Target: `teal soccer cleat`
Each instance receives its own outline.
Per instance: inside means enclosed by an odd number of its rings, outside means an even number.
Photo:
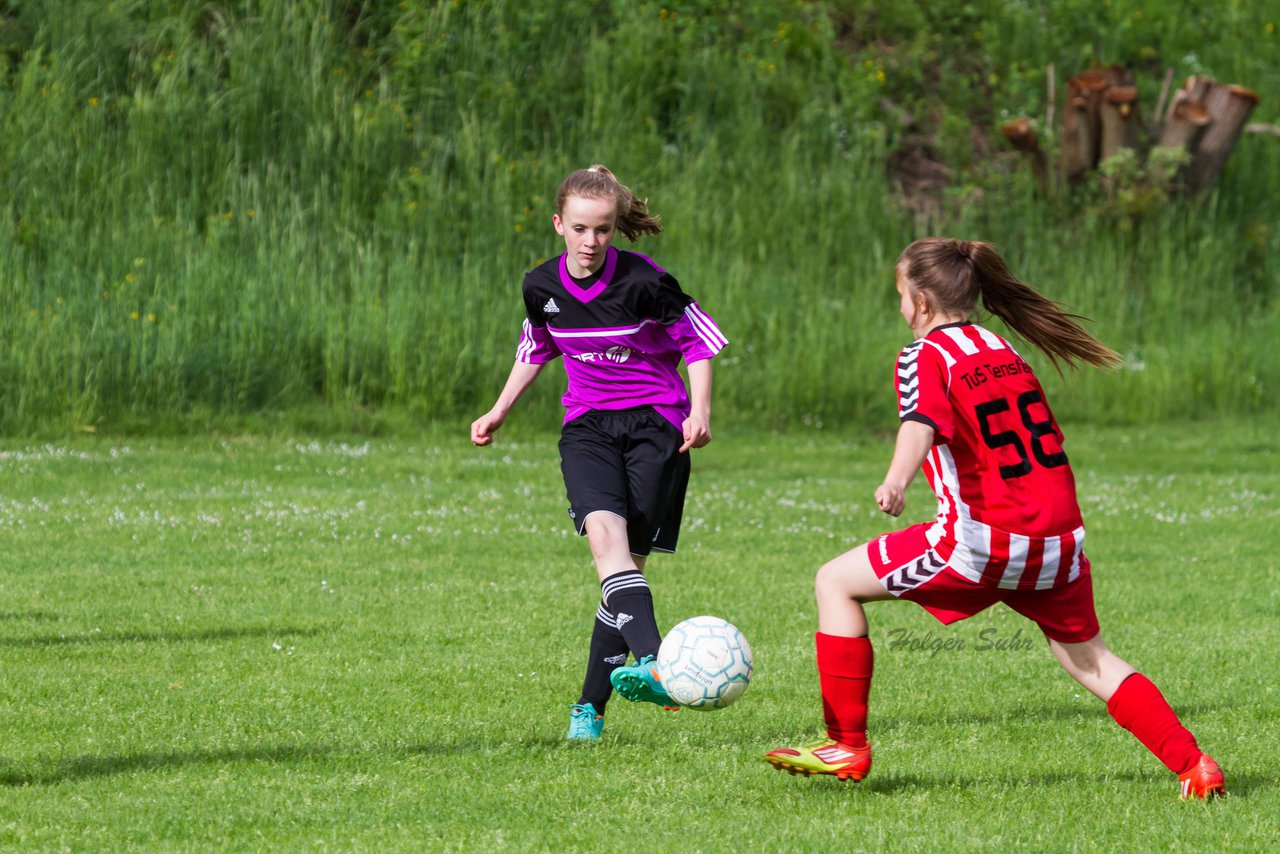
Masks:
[[[601,737],[604,724],[603,715],[596,712],[595,707],[590,703],[583,704],[572,704],[569,729],[567,737],[568,741],[597,742]]]
[[[635,702],[651,702],[669,710],[676,710],[680,706],[668,694],[662,685],[655,665],[654,656],[647,656],[631,666],[624,666],[614,669],[610,675],[610,682],[616,692],[625,699]]]

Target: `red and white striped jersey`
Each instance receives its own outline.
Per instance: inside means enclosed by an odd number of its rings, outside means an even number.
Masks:
[[[966,322],[939,327],[899,352],[896,381],[901,421],[917,420],[935,429],[934,444],[922,468],[938,499],[938,515],[927,536],[941,557],[972,581],[1012,589],[1044,589],[1073,581],[1082,570],[1084,532],[1072,470],[1063,447],[1063,437],[1032,369],[1006,340],[982,327]]]

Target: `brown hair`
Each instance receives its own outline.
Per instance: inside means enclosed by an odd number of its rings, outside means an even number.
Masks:
[[[1120,356],[1095,338],[1076,321],[1085,319],[1068,311],[1014,276],[992,243],[964,241],[940,237],[930,237],[915,241],[904,250],[898,260],[898,267],[917,291],[923,293],[935,310],[947,313],[971,314],[980,296],[985,308],[1018,334],[1045,353],[1061,374],[1060,359],[1074,369],[1078,359],[1101,368],[1113,367],[1123,363]]]
[[[618,230],[634,243],[641,235],[659,234],[662,230],[660,218],[647,210],[646,200],[637,198],[629,188],[621,184],[607,167],[597,164],[587,168],[574,171],[565,178],[557,192],[556,212],[562,215],[566,199],[571,196],[593,199],[612,199],[616,204]]]

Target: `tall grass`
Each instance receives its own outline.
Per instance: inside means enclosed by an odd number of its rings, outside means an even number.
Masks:
[[[935,3],[858,4],[746,3],[730,17],[714,3],[600,3],[588,9],[547,3],[231,2],[208,6],[131,1],[23,4],[0,28],[6,59],[0,94],[0,285],[0,432],[24,433],[324,407],[335,419],[396,411],[414,419],[463,419],[489,405],[514,354],[521,273],[558,250],[549,222],[555,185],[570,168],[605,161],[663,216],[668,232],[642,244],[716,316],[731,339],[716,380],[718,413],[782,424],[881,423],[893,406],[885,376],[905,330],[897,320],[890,267],[903,244],[929,231],[997,240],[1018,272],[1084,315],[1131,363],[1119,377],[1083,376],[1056,395],[1058,410],[1100,421],[1274,408],[1266,381],[1277,376],[1274,254],[1280,249],[1280,146],[1256,136],[1242,140],[1215,195],[1136,220],[1113,217],[1100,200],[1036,200],[1014,165],[957,174],[952,195],[924,219],[899,205],[884,161],[909,135],[883,106],[888,98],[917,115],[954,108],[934,141],[944,144],[975,109],[1041,111],[1044,63],[1067,69],[1102,60],[1209,73],[1259,90],[1265,119],[1280,97],[1280,45],[1263,12],[1236,7],[1183,19],[1157,3],[1113,4],[1106,17],[1039,20],[1038,6],[985,2],[968,5],[976,30],[919,26],[941,18]],[[532,418],[554,419],[559,378],[545,377],[527,405]],[[966,56],[968,77],[944,67],[938,57]]]

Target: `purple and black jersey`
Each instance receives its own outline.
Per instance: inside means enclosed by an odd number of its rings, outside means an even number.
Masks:
[[[689,396],[677,368],[682,357],[687,364],[714,357],[728,342],[716,324],[679,285],[676,279],[643,254],[609,248],[604,265],[594,275],[578,281],[569,275],[565,255],[542,264],[525,275],[523,286],[526,316],[516,358],[528,364],[543,364],[563,354],[568,385],[562,401],[566,408],[565,424],[592,410],[609,411],[651,406],[679,429],[690,410]]]

